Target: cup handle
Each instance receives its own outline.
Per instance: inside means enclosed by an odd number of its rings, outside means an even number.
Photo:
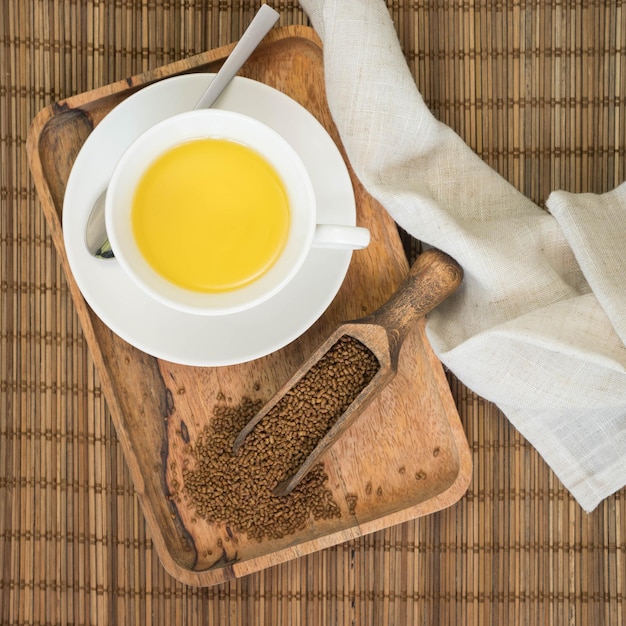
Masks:
[[[350,249],[354,250],[366,248],[370,242],[370,233],[367,228],[354,226],[327,224],[317,224],[312,244],[312,247],[319,248]]]

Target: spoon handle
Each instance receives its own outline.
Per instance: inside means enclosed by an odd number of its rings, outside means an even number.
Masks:
[[[279,18],[279,13],[268,5],[263,4],[244,33],[205,92],[195,105],[194,109],[210,108],[226,86],[234,77],[245,62]]]

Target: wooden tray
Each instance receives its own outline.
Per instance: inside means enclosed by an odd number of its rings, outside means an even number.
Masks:
[[[423,324],[417,325],[404,343],[398,377],[323,459],[329,486],[342,513],[339,519],[311,522],[302,530],[281,540],[252,540],[196,518],[185,502],[171,497],[185,447],[211,421],[215,405],[240,402],[244,397],[267,400],[309,354],[340,322],[362,316],[382,304],[400,283],[408,268],[395,224],[388,214],[366,193],[350,169],[357,201],[359,223],[370,228],[373,242],[368,249],[354,254],[344,285],[325,315],[301,338],[276,353],[244,365],[220,368],[198,368],[175,365],[151,357],[126,344],[104,325],[85,302],[73,279],[64,249],[61,213],[66,182],[78,151],[93,128],[118,103],[142,87],[159,79],[186,72],[215,72],[232,48],[231,44],[54,104],[41,111],[33,122],[26,147],[39,197],[92,354],[118,435],[159,556],[168,572],[187,584],[207,587],[449,506],[465,494],[472,472],[468,446],[442,367],[426,341]],[[279,89],[301,103],[325,126],[339,147],[341,143],[326,104],[321,44],[312,30],[304,27],[287,27],[274,30],[240,73]]]

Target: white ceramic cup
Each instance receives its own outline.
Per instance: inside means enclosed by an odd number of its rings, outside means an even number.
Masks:
[[[217,109],[204,109],[183,113],[166,119],[147,130],[131,144],[116,166],[107,189],[105,212],[107,233],[116,258],[126,272],[138,286],[161,303],[185,312],[206,315],[228,314],[251,308],[270,298],[282,289],[297,275],[312,247],[360,249],[369,245],[370,233],[366,228],[339,224],[317,224],[315,194],[307,171],[299,156],[285,139],[268,126],[246,115]],[[208,138],[227,139],[241,143],[256,151],[273,167],[280,177],[287,192],[290,210],[290,228],[286,243],[280,256],[264,274],[249,284],[229,291],[210,293],[188,290],[169,281],[158,273],[146,260],[139,249],[134,237],[131,222],[133,199],[137,185],[150,164],[163,153],[184,142]],[[245,172],[241,172],[241,179],[245,182]]]

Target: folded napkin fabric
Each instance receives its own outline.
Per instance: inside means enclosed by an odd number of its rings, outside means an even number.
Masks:
[[[549,212],[538,207],[486,164],[450,128],[436,120],[423,101],[401,51],[394,26],[384,0],[300,0],[323,42],[327,94],[331,112],[354,170],[366,188],[407,232],[426,244],[446,251],[464,267],[465,277],[462,287],[428,317],[427,334],[439,358],[463,383],[484,398],[495,403],[542,456],[584,509],[591,512],[600,501],[626,484],[626,258],[622,251],[626,237],[626,184],[604,195],[553,192],[546,202]]]

